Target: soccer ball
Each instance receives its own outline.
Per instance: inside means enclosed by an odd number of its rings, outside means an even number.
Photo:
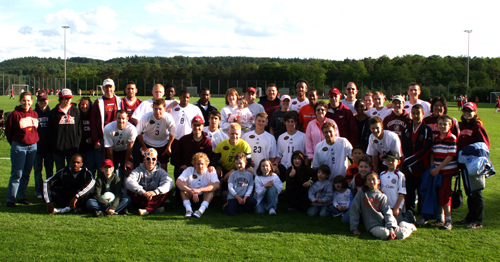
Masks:
[[[113,201],[114,201],[115,197],[115,195],[111,192],[106,192],[101,196],[109,203]]]

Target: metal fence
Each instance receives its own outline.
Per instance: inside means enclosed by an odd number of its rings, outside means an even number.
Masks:
[[[268,84],[272,83],[276,84],[280,92],[295,95],[294,80],[238,80],[216,79],[212,80],[198,79],[162,79],[159,81],[152,79],[114,79],[116,88],[115,92],[120,95],[124,94],[126,84],[130,81],[134,81],[138,89],[138,96],[149,96],[153,85],[159,83],[164,85],[168,83],[173,83],[176,87],[177,91],[188,88],[192,90],[196,89],[198,91],[204,88],[209,89],[213,95],[224,95],[229,88],[233,88],[244,91],[248,87],[262,88],[264,92]],[[0,78],[1,95],[9,95],[12,85],[24,84],[29,86],[30,91],[36,90],[37,88],[59,90],[64,87],[64,78],[54,78],[8,75],[2,75]],[[359,93],[359,97],[368,92],[381,91],[388,96],[399,94],[406,94],[408,83],[395,83],[357,82]],[[89,94],[90,90],[96,90],[99,93],[103,92],[96,87],[102,84],[104,79],[88,78],[82,78],[78,79],[66,78],[66,87],[71,89],[75,94],[80,88],[83,94]],[[345,93],[346,86],[348,82],[336,81],[330,82],[310,82],[310,87],[317,90],[320,97],[323,95],[328,96],[328,91],[333,87],[337,87],[341,92]],[[428,96],[441,95],[449,95],[449,86],[430,84],[421,84],[423,90],[428,90]]]

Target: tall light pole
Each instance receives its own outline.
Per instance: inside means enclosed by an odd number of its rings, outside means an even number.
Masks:
[[[467,84],[466,95],[469,100],[468,94],[469,84],[469,68],[470,68],[469,64],[470,64],[469,62],[470,58],[469,54],[470,44],[470,33],[472,33],[472,30],[464,30],[464,32],[468,33],[468,60],[467,77]]]
[[[66,29],[68,29],[71,27],[67,26],[62,26],[62,27],[64,30],[64,88],[66,88]]]

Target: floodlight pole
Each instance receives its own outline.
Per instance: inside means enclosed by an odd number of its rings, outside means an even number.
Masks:
[[[472,30],[464,30],[464,32],[468,33],[468,60],[467,77],[467,85],[466,94],[467,98],[469,98],[468,94],[469,86],[469,75],[470,61],[469,63],[470,58],[469,54],[470,44],[470,33],[472,33]]]
[[[62,27],[64,30],[64,88],[66,88],[66,29],[68,29],[71,27],[67,26],[62,26]]]

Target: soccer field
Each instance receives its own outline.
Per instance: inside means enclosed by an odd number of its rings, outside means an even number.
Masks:
[[[489,261],[498,259],[498,249],[500,245],[500,213],[499,208],[500,196],[498,175],[488,179],[484,193],[485,200],[485,214],[484,229],[468,230],[456,223],[452,231],[446,231],[430,226],[421,227],[408,239],[401,241],[385,241],[377,240],[361,226],[361,237],[354,236],[349,230],[349,225],[340,223],[340,217],[309,217],[301,212],[286,213],[286,198],[281,196],[276,217],[265,214],[244,214],[233,217],[226,216],[220,203],[211,204],[202,218],[184,218],[184,207],[172,208],[170,203],[166,205],[166,213],[154,214],[144,217],[137,216],[137,209],[129,208],[132,214],[98,218],[89,213],[77,214],[47,215],[43,200],[35,198],[33,172],[28,189],[28,197],[35,205],[10,208],[5,207],[5,198],[10,172],[10,146],[4,138],[0,143],[0,261],[52,260],[67,261],[73,260],[92,261],[112,260],[162,261],[223,260],[227,261],[252,260],[339,260],[408,260],[413,261],[432,260]],[[500,170],[500,148],[496,146],[500,140],[500,114],[494,114],[493,104],[479,104],[478,115],[483,121],[491,141],[491,158],[496,168]],[[11,112],[18,101],[9,100],[7,96],[0,96],[0,109]],[[467,206],[452,211],[453,221],[463,219],[467,212]],[[460,115],[455,102],[449,102],[448,114],[458,119]],[[212,103],[220,110],[224,105],[224,98],[212,98]],[[57,104],[54,95],[50,104],[51,108]],[[196,102],[198,98],[192,97],[190,103]],[[169,165],[169,174],[173,175],[173,169]]]

